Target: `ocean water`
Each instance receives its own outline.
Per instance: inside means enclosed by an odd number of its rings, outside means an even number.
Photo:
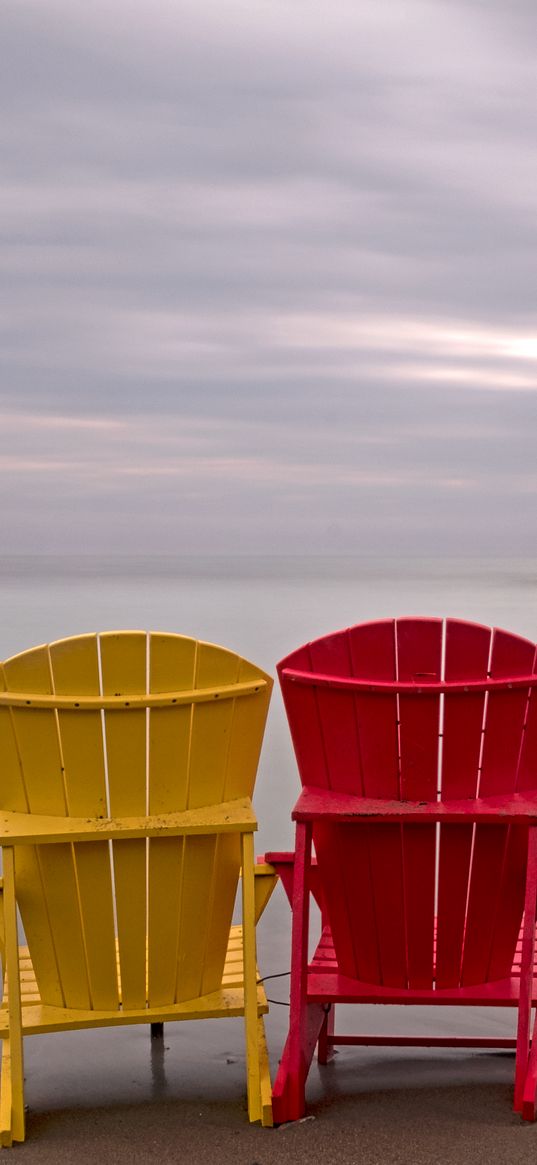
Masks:
[[[304,557],[131,557],[101,558],[87,557],[5,557],[0,563],[0,654],[2,659],[31,646],[78,633],[124,628],[178,632],[222,644],[242,654],[274,674],[276,661],[307,640],[363,620],[410,615],[452,616],[500,626],[537,641],[537,559],[308,558]],[[32,1040],[27,1064],[33,1091],[29,1102],[44,1110],[57,1105],[99,1102],[99,1070],[85,1078],[83,1101],[75,1083],[66,1097],[63,1050],[82,1055],[82,1040],[101,1065],[107,1056],[111,1093],[121,1090],[123,1077],[116,1067],[116,1048],[126,1046],[126,1065],[135,1057],[140,1080],[149,1096],[153,1086],[147,1070],[146,1045],[134,1031],[117,1033],[95,1032]],[[257,852],[292,847],[290,812],[300,786],[277,684],[275,686],[254,798],[260,826],[256,841]],[[284,973],[289,968],[290,918],[282,890],[277,890],[259,928],[259,959],[263,975]],[[200,1040],[193,1032],[189,1055],[212,1056],[211,1091],[221,1086],[221,1065],[243,1060],[241,1028],[227,1023],[214,1051],[213,1030]],[[395,1022],[388,1008],[361,1008],[359,1021],[362,1030],[382,1030],[382,1026],[424,1033],[430,1030],[430,1009],[403,1009]],[[445,1019],[433,1016],[437,1033],[491,1032],[491,1011],[449,1008]],[[267,1027],[272,1062],[275,1069],[286,1032],[287,978],[270,983],[270,997],[282,1001],[271,1009]],[[409,1052],[345,1048],[340,1059],[367,1071],[368,1065],[400,1062]],[[434,1062],[443,1080],[458,1080],[462,1053],[436,1052]],[[495,1012],[492,1029],[502,1036],[513,1031],[514,1014],[509,1010]],[[170,1024],[170,1047],[180,1049],[185,1037]],[[356,1009],[349,1009],[349,1027],[356,1026]],[[508,1061],[501,1079],[510,1080],[512,1068]],[[55,1057],[55,1084],[52,1080],[49,1056]],[[451,1076],[440,1066],[452,1058]],[[412,1052],[415,1063],[429,1052]],[[318,1078],[314,1090],[327,1087]],[[236,1088],[243,1088],[239,1069]],[[405,1087],[404,1069],[398,1083]]]

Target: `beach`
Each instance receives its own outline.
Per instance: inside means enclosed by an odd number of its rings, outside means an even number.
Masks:
[[[525,1123],[511,1111],[514,1058],[510,1055],[436,1053],[432,1051],[344,1049],[330,1066],[312,1069],[308,1091],[308,1117],[301,1122],[271,1130],[248,1124],[244,1098],[244,1062],[239,1021],[213,1021],[202,1035],[189,1025],[169,1025],[162,1041],[151,1041],[145,1028],[33,1038],[27,1054],[28,1140],[13,1150],[18,1161],[93,1163],[215,1161],[237,1165],[283,1165],[290,1162],[356,1163],[360,1165],[453,1165],[460,1162],[478,1165],[494,1160],[499,1165],[532,1163],[537,1153],[537,1127]]]

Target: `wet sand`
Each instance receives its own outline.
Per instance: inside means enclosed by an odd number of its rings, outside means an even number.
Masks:
[[[244,1061],[237,1023],[215,1021],[202,1040],[191,1024],[167,1028],[163,1041],[149,1041],[146,1029],[43,1037],[28,1049],[27,1064],[29,1112],[27,1143],[14,1149],[17,1161],[66,1162],[222,1161],[242,1165],[282,1165],[289,1162],[421,1163],[494,1162],[501,1165],[533,1163],[537,1157],[537,1127],[524,1124],[511,1112],[513,1056],[484,1054],[464,1055],[344,1049],[330,1066],[312,1069],[309,1092],[308,1120],[269,1131],[248,1124],[244,1100]]]

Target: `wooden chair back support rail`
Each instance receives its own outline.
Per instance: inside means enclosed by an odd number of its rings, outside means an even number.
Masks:
[[[5,958],[7,967],[0,1121],[2,1143],[24,1138],[22,1033],[106,1024],[242,1014],[246,1025],[249,1116],[270,1123],[270,1091],[261,1015],[267,1009],[264,990],[256,986],[255,919],[274,886],[274,870],[260,866],[254,885],[253,832],[257,827],[251,801],[272,683],[270,677],[231,651],[182,636],[140,632],[114,632],[62,640],[15,656],[0,666],[0,752],[3,770],[0,791],[0,832],[4,855]],[[230,926],[241,866],[243,911],[242,929]],[[30,952],[19,952],[16,936],[16,908],[21,915]],[[21,1002],[19,959],[23,960],[22,986],[31,980],[32,990]]]
[[[451,1003],[477,1002],[519,1006],[516,1105],[527,1116],[534,1115],[537,1051],[530,1053],[529,1014],[532,986],[535,915],[535,825],[537,818],[537,658],[535,644],[504,631],[452,619],[399,619],[359,625],[306,644],[279,663],[278,670],[303,790],[293,813],[298,834],[293,864],[273,854],[293,897],[293,955],[290,1032],[274,1091],[275,1119],[292,1119],[303,1113],[305,1080],[316,1042],[324,1059],[338,1039],[333,1030],[333,1005],[337,1000]],[[313,962],[307,963],[308,900],[312,876],[326,924]],[[312,844],[318,864],[312,871]]]

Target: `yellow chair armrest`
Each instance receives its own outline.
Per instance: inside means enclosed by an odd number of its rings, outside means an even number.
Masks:
[[[261,916],[273,892],[278,880],[278,876],[273,866],[267,863],[259,863],[254,866],[255,921],[256,925]]]

